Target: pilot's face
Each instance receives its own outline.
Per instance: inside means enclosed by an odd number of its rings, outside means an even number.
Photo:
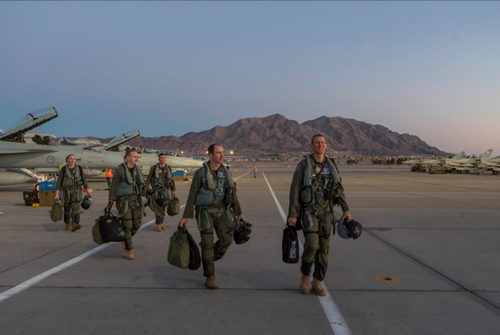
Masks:
[[[166,157],[165,155],[161,155],[160,157],[159,155],[159,165],[163,167],[166,163]]]
[[[73,155],[72,155],[68,157],[67,161],[70,168],[73,168],[75,165],[76,161],[76,157]]]
[[[125,160],[128,166],[131,167],[135,166],[136,165],[138,160],[138,156],[137,152],[133,151],[130,154],[130,156],[125,157]]]
[[[209,154],[210,160],[214,162],[216,164],[221,164],[223,160],[224,156],[224,150],[222,146],[218,145],[216,145],[215,147],[214,145],[214,150],[213,154]]]
[[[325,138],[321,136],[317,136],[313,141],[312,145],[311,146],[312,149],[314,154],[323,155],[324,155],[325,152],[327,148],[327,146]]]

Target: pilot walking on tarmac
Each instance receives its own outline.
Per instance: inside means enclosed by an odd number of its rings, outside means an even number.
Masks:
[[[244,220],[239,202],[236,196],[236,189],[234,181],[227,167],[222,163],[224,156],[223,147],[219,144],[211,144],[208,149],[209,161],[204,163],[202,167],[195,172],[183,216],[178,225],[183,226],[187,224],[188,218],[193,218],[193,206],[195,206],[197,224],[201,235],[203,274],[206,278],[205,285],[208,289],[217,289],[219,285],[215,282],[216,274],[214,262],[222,258],[233,241],[233,228],[232,217],[237,215],[237,221]],[[218,241],[214,244],[213,231],[217,234]]]
[[[115,201],[125,233],[125,241],[122,242],[122,247],[126,253],[126,258],[130,260],[134,260],[134,255],[132,243],[132,237],[139,229],[142,223],[142,218],[145,213],[144,205],[140,199],[144,190],[144,179],[140,169],[137,168],[138,155],[135,149],[131,149],[126,151],[124,162],[115,169],[115,175],[113,179],[109,193],[109,202],[107,207],[105,208],[106,212],[110,211]]]
[[[67,163],[60,169],[57,182],[55,200],[60,201],[60,192],[62,189],[62,195],[64,203],[64,221],[66,225],[65,230],[69,230],[71,225],[71,231],[73,232],[81,228],[80,221],[80,216],[79,209],[80,203],[83,199],[83,187],[88,191],[86,193],[91,197],[91,193],[82,168],[78,165],[76,165],[76,157],[74,154],[70,154],[66,158]]]
[[[155,166],[151,167],[148,177],[145,184],[145,189],[148,190],[150,185],[152,186],[152,191],[155,195],[154,199],[158,199],[165,202],[162,204],[152,201],[150,201],[150,207],[154,212],[156,217],[157,231],[160,232],[166,229],[163,225],[166,206],[171,199],[176,196],[176,189],[171,168],[166,163],[166,154],[161,152],[158,158],[158,162]]]
[[[305,240],[301,266],[302,275],[300,285],[301,291],[305,294],[312,292],[320,296],[325,296],[326,292],[321,283],[325,277],[327,271],[331,230],[335,222],[335,214],[333,210],[334,205],[340,205],[343,212],[341,219],[352,220],[345,198],[338,169],[334,161],[325,156],[327,145],[324,137],[320,133],[312,136],[311,147],[314,153],[306,155],[302,161],[297,165],[293,178],[290,191],[288,221],[289,226],[296,226],[299,215],[302,224]],[[310,273],[314,262],[313,282],[310,286]]]

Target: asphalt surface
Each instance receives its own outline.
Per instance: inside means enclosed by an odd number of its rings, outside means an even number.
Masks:
[[[166,218],[167,231],[157,232],[153,213],[148,209],[141,231],[134,237],[135,261],[127,260],[118,242],[99,247],[92,241],[91,228],[107,202],[107,191],[94,191],[94,204],[82,216],[82,229],[76,232],[65,231],[63,223],[50,221],[49,207],[29,207],[24,205],[22,191],[30,190],[30,184],[0,187],[0,278],[0,334],[330,334],[334,334],[335,324],[331,324],[332,310],[324,308],[325,298],[302,294],[299,289],[300,273],[298,264],[286,264],[281,261],[281,241],[284,221],[272,194],[286,213],[288,206],[288,193],[295,164],[259,165],[258,177],[254,178],[250,166],[240,166],[234,175],[245,219],[253,224],[251,240],[243,245],[232,245],[223,259],[216,263],[218,290],[206,290],[201,268],[193,271],[172,267],[167,261],[168,242],[181,216]],[[411,173],[408,168],[366,167],[340,167],[351,213],[366,229],[358,240],[343,240],[336,235],[331,238],[329,269],[324,283],[346,323],[340,327],[347,334],[493,334],[500,331],[500,175],[435,175]],[[181,205],[186,201],[190,182],[176,182]],[[196,241],[200,240],[194,220],[189,220],[188,227]],[[92,189],[105,188],[105,182],[90,181]]]

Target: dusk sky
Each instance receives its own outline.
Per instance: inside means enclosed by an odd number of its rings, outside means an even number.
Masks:
[[[359,2],[226,2],[72,2],[2,2],[0,6],[0,128],[4,129],[26,113],[52,105],[59,111],[59,118],[37,129],[58,136],[88,136],[109,137],[137,128],[143,136],[180,136],[190,131],[204,131],[218,125],[226,126],[242,118],[267,116],[278,113],[301,123],[325,115],[330,117],[339,116],[385,126],[396,132],[416,135],[429,144],[447,152],[465,151],[469,154],[478,154],[494,148],[492,157],[500,154],[500,2],[429,2]]]

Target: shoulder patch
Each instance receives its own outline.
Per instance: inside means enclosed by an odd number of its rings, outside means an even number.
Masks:
[[[299,163],[296,168],[295,171],[299,171],[301,168],[301,167],[300,163]]]

